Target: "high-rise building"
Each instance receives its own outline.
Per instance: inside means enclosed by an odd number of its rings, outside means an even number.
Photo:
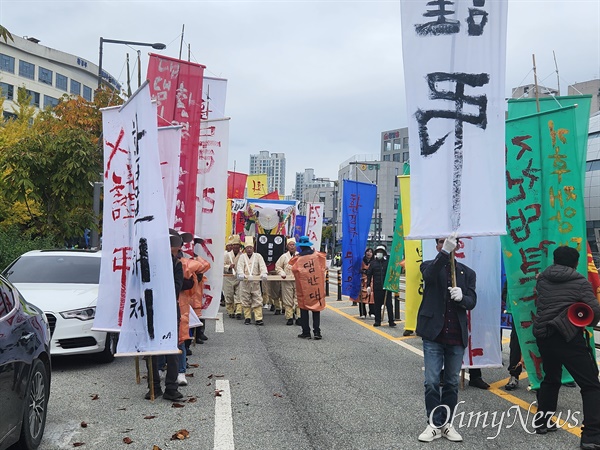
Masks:
[[[381,132],[381,144],[380,157],[381,161],[405,162],[409,160],[409,148],[408,127]]]
[[[325,187],[330,186],[331,181],[327,179],[316,178],[315,174],[314,169],[310,168],[306,168],[303,172],[296,172],[295,184],[294,193],[294,198],[299,201],[305,201],[304,194],[307,189],[311,189]]]
[[[86,100],[91,101],[98,83],[98,65],[75,55],[70,54],[41,45],[39,40],[32,37],[24,38],[13,35],[14,42],[9,39],[5,42],[0,39],[0,86],[1,94],[5,99],[3,112],[5,117],[13,116],[12,107],[17,99],[17,89],[24,86],[31,99],[31,104],[39,109],[52,108],[57,104],[62,95],[82,96]],[[118,91],[120,87],[113,77],[104,71],[103,81]]]
[[[568,95],[578,95],[587,94],[592,95],[590,112],[590,116],[594,116],[600,109],[600,79],[595,79],[585,82],[575,83],[572,85],[568,86]]]
[[[270,192],[277,190],[280,195],[285,195],[285,179],[286,161],[284,153],[270,153],[267,151],[260,151],[259,154],[250,155],[250,162],[249,175],[263,174],[267,174],[267,183],[269,191]]]

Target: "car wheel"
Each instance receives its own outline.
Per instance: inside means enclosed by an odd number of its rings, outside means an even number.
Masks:
[[[39,445],[42,439],[44,431],[50,390],[48,373],[46,367],[42,361],[37,360],[33,362],[32,370],[32,374],[30,378],[26,393],[26,405],[24,413],[19,442],[14,446],[18,449],[29,450],[36,449]]]
[[[113,333],[107,333],[104,350],[100,353],[98,357],[98,361],[104,363],[109,363],[114,360],[114,356],[116,352],[117,341],[118,339],[117,334]]]

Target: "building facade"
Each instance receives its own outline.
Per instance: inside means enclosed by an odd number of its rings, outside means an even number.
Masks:
[[[568,95],[592,95],[590,113],[591,117],[595,115],[600,109],[600,79],[595,79],[585,82],[575,83],[572,85],[568,86]]]
[[[6,43],[1,39],[0,44],[0,84],[1,94],[5,99],[3,108],[4,117],[14,116],[12,111],[16,101],[18,88],[24,87],[31,98],[31,104],[39,109],[53,108],[63,95],[80,96],[89,101],[93,100],[94,92],[98,85],[98,66],[83,58],[41,45],[39,40],[31,37],[25,38],[13,35],[14,42],[9,39]],[[106,73],[105,82],[119,91],[120,87],[113,77]]]
[[[405,162],[409,160],[409,146],[408,127],[381,132],[381,141],[380,160],[382,161]]]
[[[267,174],[267,182],[269,193],[277,190],[280,195],[285,195],[285,181],[286,161],[284,153],[270,153],[267,151],[260,151],[259,154],[250,155],[250,162],[249,175],[263,174]]]
[[[600,263],[600,168],[600,112],[596,112],[590,119],[589,126],[588,142],[586,162],[585,187],[584,200],[586,217],[587,239],[589,243],[596,260],[596,264]]]

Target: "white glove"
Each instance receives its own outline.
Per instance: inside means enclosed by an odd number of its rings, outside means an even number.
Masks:
[[[372,294],[371,293],[371,287],[367,287],[366,290],[368,295]]]
[[[262,274],[261,276],[261,280],[263,281],[267,281],[267,274]]]
[[[453,232],[444,242],[442,249],[444,251],[448,253],[451,253],[457,246],[457,233]]]
[[[457,302],[461,301],[463,297],[462,290],[460,287],[448,287],[448,289],[450,293],[451,299]]]

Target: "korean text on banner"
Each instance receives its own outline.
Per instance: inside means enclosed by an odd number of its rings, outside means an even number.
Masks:
[[[568,245],[574,247],[582,254],[585,250],[584,176],[580,163],[582,156],[577,154],[583,147],[578,145],[575,107],[568,107],[506,121],[507,172],[506,179],[507,235],[502,237],[502,243],[510,306],[532,389],[538,389],[542,378],[541,359],[533,332],[532,323],[536,314],[535,293],[536,276],[553,263],[552,254],[559,245]],[[587,261],[581,256],[577,270],[587,277]]]
[[[194,233],[196,210],[196,191],[197,175],[198,143],[202,110],[202,95],[203,75],[205,66],[198,64],[154,54],[150,54],[147,77],[150,82],[151,93],[158,103],[158,120],[161,125],[173,125],[178,124],[182,126],[182,135],[180,165],[181,169],[179,181],[175,224],[175,229]]]
[[[211,268],[203,278],[203,294],[202,317],[207,318],[215,318],[218,312],[222,287],[222,269],[224,262],[224,253],[226,234],[225,223],[227,192],[227,170],[229,135],[229,118],[205,121],[201,127],[200,146],[198,164],[197,196],[198,200],[195,232],[201,238],[199,256],[210,262]]]
[[[423,259],[421,240],[405,240],[405,296],[405,330],[416,331],[416,326],[418,311],[421,304],[423,292],[423,280],[420,268]],[[399,176],[400,181],[399,185],[400,189],[402,209],[402,220],[406,234],[410,233],[411,195],[410,176]]]
[[[167,215],[167,221],[170,228],[174,228],[175,220],[177,193],[177,188],[179,180],[180,154],[181,146],[181,126],[175,127],[162,127],[158,129],[158,142],[160,163]]]
[[[342,250],[342,293],[353,298],[358,298],[361,288],[361,278],[362,260],[372,219],[373,212],[377,191],[377,185],[348,180],[343,180]]]
[[[446,235],[455,230],[462,236],[499,235],[506,233],[504,198],[505,171],[503,138],[505,106],[504,100],[505,80],[507,1],[477,2],[471,0],[437,1],[401,1],[403,57],[409,122],[409,134],[416,144],[410,146],[411,176],[411,228],[407,239],[433,238]]]
[[[306,234],[314,245],[315,250],[319,251],[321,247],[323,221],[324,207],[324,203],[306,203],[307,211]]]
[[[326,257],[324,253],[315,251],[313,254],[301,256],[297,255],[292,258],[289,263],[292,267],[296,285],[296,290],[299,308],[312,311],[321,311],[326,308],[325,285]]]
[[[252,199],[258,199],[268,193],[267,174],[255,174],[247,176],[247,198]]]
[[[398,293],[400,290],[400,286],[401,276],[403,268],[402,263],[404,259],[404,230],[402,218],[402,207],[401,200],[399,197],[398,204],[398,209],[396,218],[396,222],[392,244],[386,276],[383,288],[389,291]]]
[[[244,194],[248,175],[246,174],[232,171],[228,171],[227,176],[227,198],[232,199],[240,199],[244,198]]]
[[[119,356],[149,353],[177,353],[177,324],[175,292],[164,196],[162,184],[155,181],[161,176],[156,117],[156,103],[151,102],[149,86],[146,82],[113,117],[114,109],[106,111],[107,119],[104,131],[105,147],[105,209],[110,209],[105,216],[101,276],[98,303],[119,301],[118,320],[121,324],[119,341],[116,349]],[[114,284],[119,286],[120,292],[116,297],[109,297]],[[127,228],[118,222],[121,217],[127,220]]]
[[[226,90],[227,92],[227,79],[209,77],[203,76],[202,99],[202,120],[217,119],[225,118]]]
[[[296,241],[300,241],[299,240],[300,237],[306,235],[305,231],[306,227],[306,216],[302,215],[297,215],[295,224],[293,237],[294,237]]]

